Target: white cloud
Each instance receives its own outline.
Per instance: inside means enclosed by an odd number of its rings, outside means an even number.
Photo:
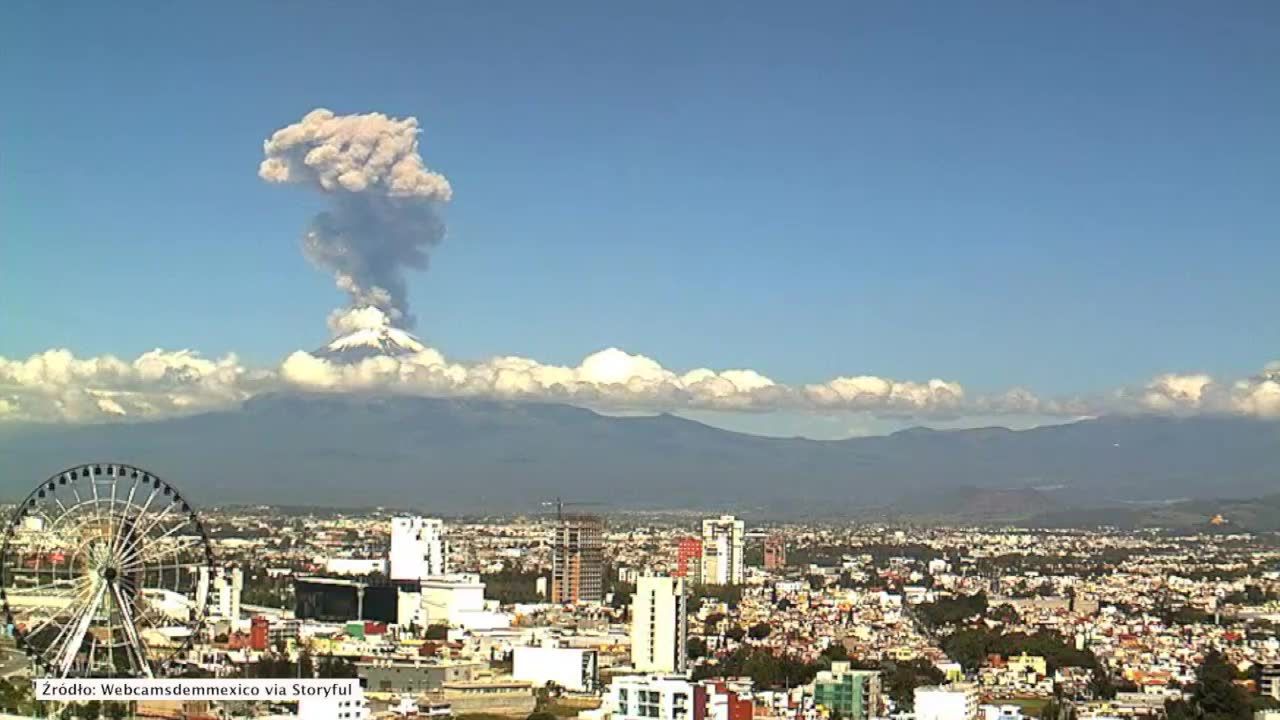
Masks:
[[[1181,374],[1166,373],[1153,378],[1146,386],[1139,399],[1141,407],[1158,412],[1175,412],[1198,409],[1202,406],[1207,390],[1213,383],[1213,378],[1206,374]]]
[[[90,421],[119,417],[136,418],[186,413],[228,406],[274,384],[274,372],[246,369],[233,354],[213,361],[190,351],[151,350],[128,362],[111,355],[80,359],[65,349],[54,349],[20,360],[0,359],[0,396],[4,396],[7,410],[0,411],[2,419]]]
[[[841,376],[822,383],[788,385],[749,369],[675,371],[648,357],[611,347],[592,354],[573,366],[547,364],[517,356],[501,356],[470,364],[449,359],[438,350],[417,346],[419,351],[397,356],[375,355],[350,364],[307,352],[293,352],[275,369],[248,369],[233,353],[214,360],[190,351],[153,350],[127,361],[110,355],[80,359],[66,349],[50,350],[22,360],[0,359],[0,419],[85,422],[170,416],[232,406],[257,393],[270,390],[401,393],[421,396],[498,398],[507,400],[564,402],[614,412],[676,411],[862,413],[869,417],[913,417],[938,422],[967,417],[1030,416],[1076,418],[1109,413],[1153,412],[1166,414],[1223,413],[1280,418],[1280,364],[1271,364],[1255,377],[1222,383],[1204,374],[1160,374],[1140,388],[1089,398],[1042,398],[1022,387],[995,394],[972,395],[958,382],[941,379],[911,381],[864,375]],[[337,316],[336,326],[376,334],[386,316],[356,311]]]
[[[1280,418],[1280,362],[1271,362],[1259,375],[1232,383],[1227,394],[1227,411],[1236,413],[1271,418]]]

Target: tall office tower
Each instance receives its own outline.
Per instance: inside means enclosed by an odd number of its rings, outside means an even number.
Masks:
[[[648,673],[684,673],[687,668],[686,648],[688,639],[685,581],[681,578],[648,576],[639,578],[632,603],[631,660],[635,670]]]
[[[767,570],[780,570],[786,566],[786,539],[782,534],[777,533],[769,536],[766,540],[764,546],[764,568]]]
[[[704,519],[702,525],[702,541],[703,549],[701,566],[701,582],[707,585],[738,585],[744,582],[744,543],[745,527],[744,522],[730,515],[725,515],[718,518]]]
[[[398,517],[392,519],[389,565],[390,579],[394,581],[419,581],[425,578],[447,574],[447,544],[444,538],[444,524],[442,520],[418,517]]]
[[[678,540],[676,546],[676,570],[671,574],[675,577],[687,578],[695,582],[700,581],[701,575],[702,541],[694,537],[683,537]]]
[[[603,553],[603,522],[598,516],[579,514],[560,514],[552,533],[552,558],[551,601],[555,603],[575,603],[602,602],[604,586]]]

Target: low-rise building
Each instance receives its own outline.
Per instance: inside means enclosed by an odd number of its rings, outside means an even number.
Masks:
[[[815,705],[829,714],[836,713],[841,719],[856,720],[867,720],[880,716],[883,711],[880,671],[853,670],[848,662],[833,662],[830,670],[818,672],[813,684],[813,695]]]
[[[965,684],[955,684],[942,686],[925,686],[914,688],[914,707],[916,720],[975,720],[978,715],[979,694],[976,686]]]
[[[515,647],[513,653],[513,677],[517,680],[528,681],[535,687],[542,687],[551,683],[573,692],[594,692],[598,686],[599,676],[599,653],[594,649],[551,647]]]

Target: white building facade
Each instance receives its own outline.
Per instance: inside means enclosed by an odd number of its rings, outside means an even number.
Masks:
[[[418,625],[427,626],[439,624],[471,630],[489,630],[510,627],[510,616],[497,610],[497,601],[487,601],[484,596],[485,586],[478,574],[460,573],[427,578],[421,581],[421,616],[417,619]]]
[[[592,649],[549,647],[515,647],[513,653],[513,677],[517,680],[527,681],[539,688],[551,683],[573,692],[594,692],[598,685],[598,651]]]
[[[446,574],[448,549],[444,536],[444,523],[440,519],[416,517],[398,517],[392,519],[389,564],[390,579],[400,581],[413,581]]]
[[[632,596],[631,663],[637,671],[649,673],[684,673],[687,668],[687,648],[688,634],[685,584],[683,578],[650,576],[638,578],[636,593]]]
[[[693,720],[693,684],[683,676],[625,676],[614,678],[610,683],[607,698],[602,707],[608,709],[612,720]]]
[[[956,684],[945,686],[926,686],[914,688],[914,708],[916,720],[977,720],[979,704],[979,696],[976,686],[964,684]]]
[[[702,536],[703,550],[701,566],[701,580],[703,584],[714,585],[735,585],[742,584],[744,580],[744,549],[745,523],[731,515],[724,515],[718,518],[707,518],[702,521]]]

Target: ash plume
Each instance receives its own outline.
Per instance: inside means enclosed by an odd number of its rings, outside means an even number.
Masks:
[[[404,269],[426,270],[429,250],[444,238],[445,230],[436,208],[451,198],[451,187],[446,177],[427,168],[419,152],[418,137],[420,132],[416,117],[393,118],[383,114],[337,115],[327,109],[315,109],[297,122],[276,131],[264,144],[264,158],[257,174],[267,182],[305,184],[328,197],[330,207],[314,217],[302,240],[304,255],[314,264],[334,274],[336,285],[350,296],[350,309],[372,307],[383,311],[394,326],[412,328],[415,319],[410,313]]]

